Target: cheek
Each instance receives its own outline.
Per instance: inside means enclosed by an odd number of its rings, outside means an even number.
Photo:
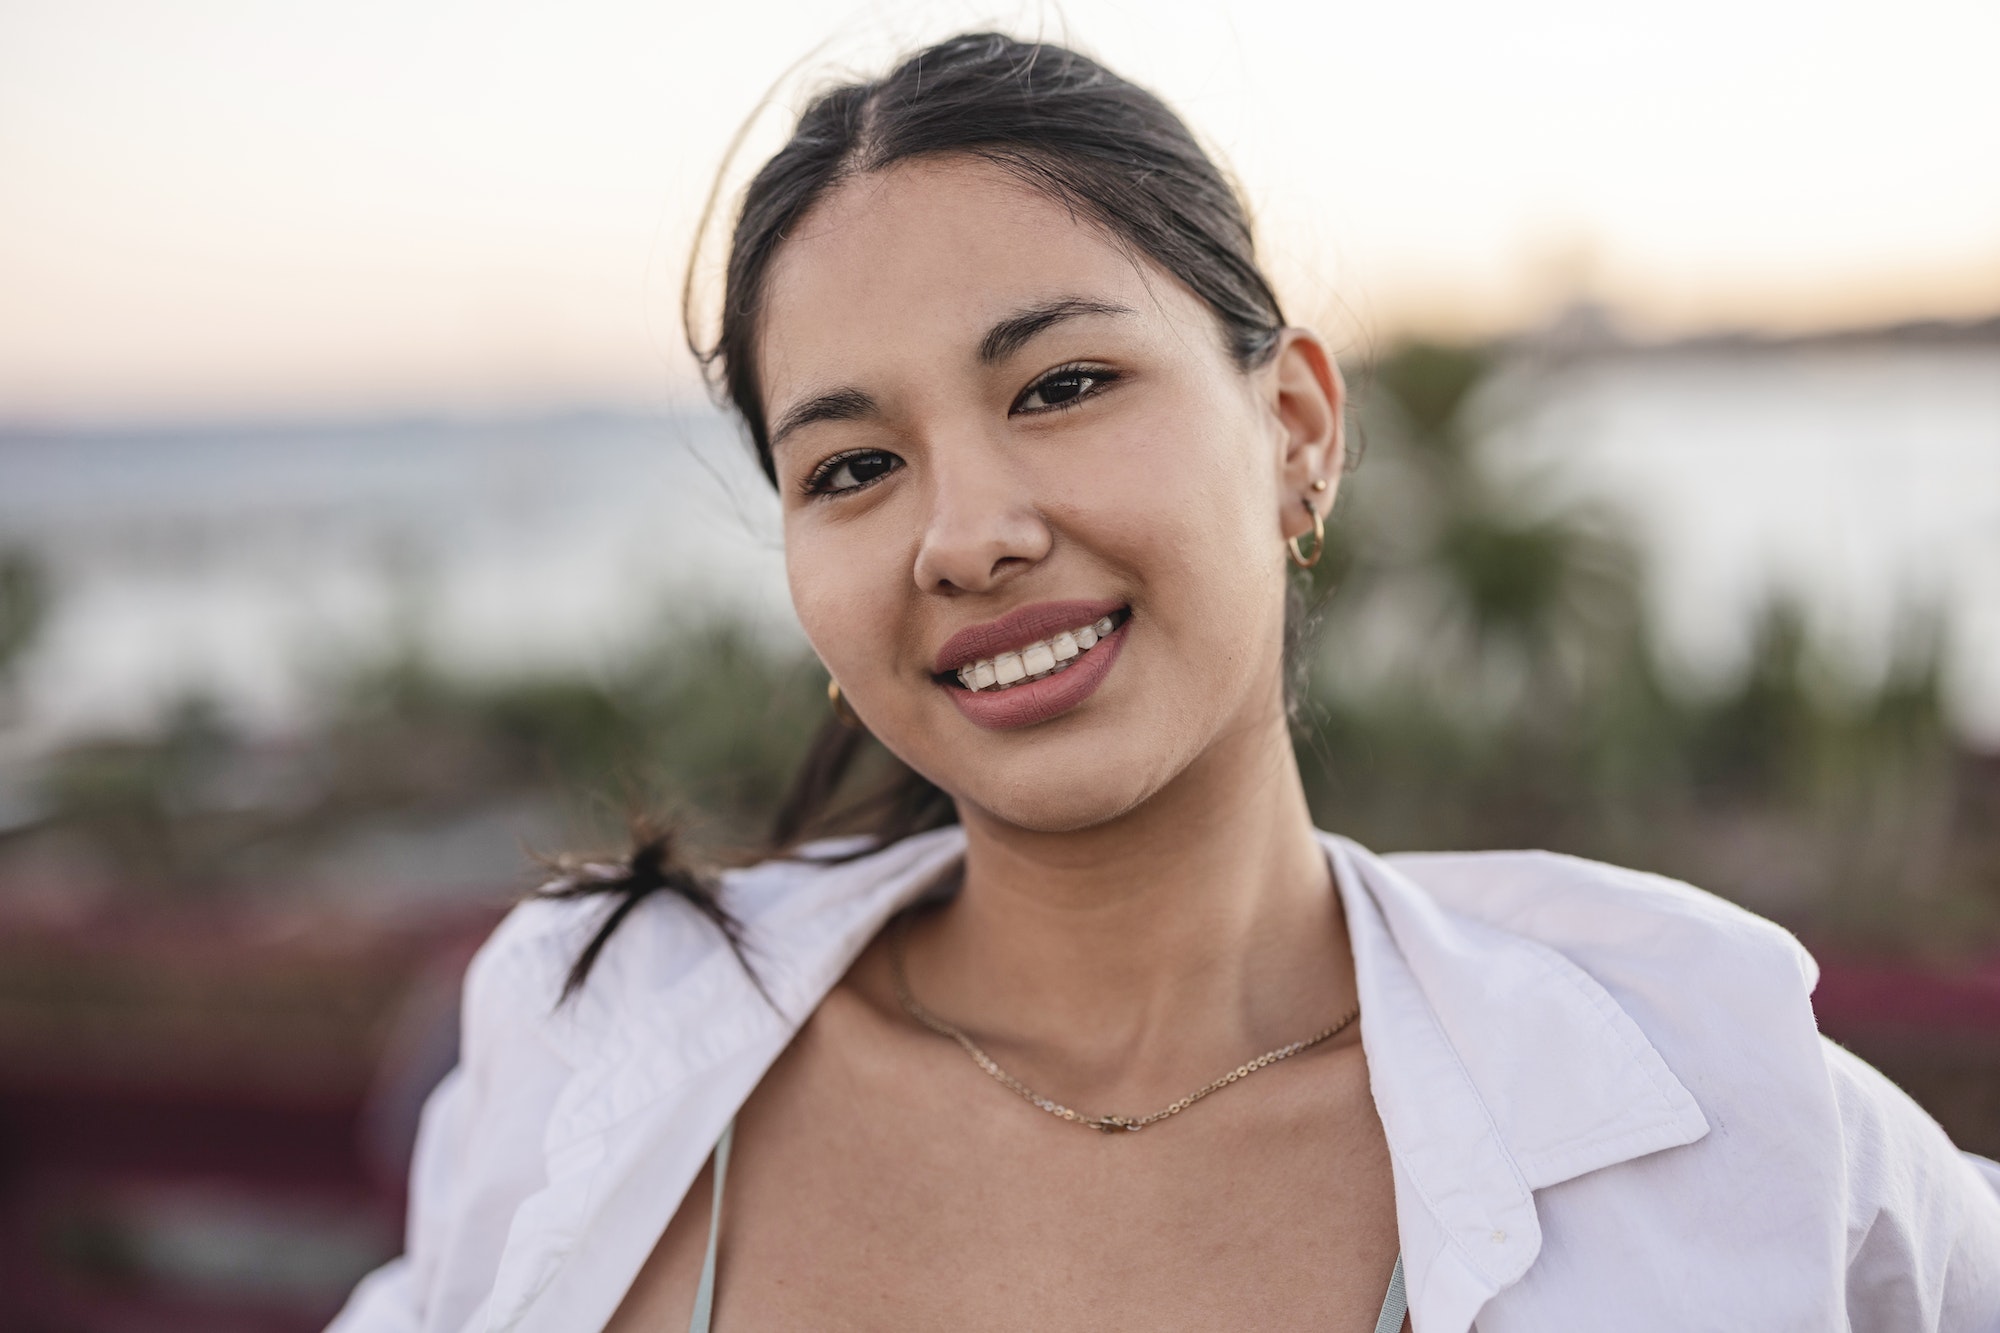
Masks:
[[[1206,729],[1197,719],[1236,715],[1243,708],[1261,707],[1271,690],[1282,649],[1285,567],[1273,515],[1275,478],[1261,446],[1256,419],[1236,410],[1233,402],[1210,400],[1154,415],[1142,437],[1127,437],[1117,456],[1117,528],[1129,547],[1158,654],[1133,655],[1135,667],[1144,661],[1147,696],[1163,707],[1175,699],[1161,723],[1163,736],[1186,730],[1190,744]]]
[[[1163,602],[1233,607],[1247,614],[1260,589],[1282,594],[1282,577],[1266,460],[1259,444],[1254,420],[1209,396],[1191,394],[1168,397],[1119,424],[1116,433],[1078,462],[1060,490],[1077,498],[1075,521],[1102,540],[1130,552],[1135,569]]]
[[[895,554],[879,532],[863,532],[867,525],[827,523],[815,516],[788,516],[785,523],[786,573],[795,613],[812,649],[843,686],[860,693],[869,674],[884,668],[883,643],[894,634],[907,605],[908,573],[899,574]]]
[[[837,678],[840,674],[856,611],[855,597],[862,590],[854,588],[852,578],[842,578],[837,562],[825,558],[822,548],[827,544],[814,539],[817,534],[803,535],[787,522],[785,542],[786,568],[791,600],[801,626],[814,651]]]

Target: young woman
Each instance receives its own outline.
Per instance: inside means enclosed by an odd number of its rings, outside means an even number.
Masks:
[[[1287,728],[1288,570],[1312,561],[1343,472],[1342,385],[1324,343],[1283,319],[1227,182],[1162,103],[1073,51],[972,34],[920,52],[883,79],[824,94],[748,189],[734,234],[715,366],[783,503],[788,572],[799,620],[835,682],[834,709],[768,860],[705,882],[651,844],[628,867],[590,870],[513,913],[467,978],[462,1063],[431,1098],[417,1152],[407,1255],[363,1282],[336,1329],[476,1330],[1399,1329],[1438,1333],[1574,1330],[1990,1330],[2000,1326],[2000,1172],[1964,1155],[1897,1089],[1815,1032],[1811,960],[1784,931],[1678,882],[1542,852],[1379,857],[1311,824]],[[795,846],[800,830],[842,825],[826,805],[865,729],[909,770],[884,800],[847,814],[848,837]]]

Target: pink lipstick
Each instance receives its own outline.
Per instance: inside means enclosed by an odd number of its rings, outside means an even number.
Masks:
[[[1045,721],[1073,709],[1094,694],[1119,657],[1131,621],[1123,603],[1103,601],[1072,601],[1029,606],[986,625],[971,627],[953,636],[938,653],[939,683],[967,719],[988,730],[1014,729]],[[1024,664],[1028,674],[1039,678],[1021,679]],[[998,681],[993,680],[996,663],[1001,668]]]

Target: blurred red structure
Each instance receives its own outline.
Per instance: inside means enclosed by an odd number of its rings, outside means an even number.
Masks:
[[[209,909],[193,913],[125,917],[60,927],[0,926],[0,1327],[15,1333],[285,1333],[322,1327],[359,1274],[399,1249],[407,1157],[422,1096],[455,1059],[457,982],[471,951],[497,920],[498,909],[458,909],[395,922]]]
[[[1828,950],[1815,950],[1823,971],[1813,999],[1822,1031],[1871,1062],[1923,1104],[1961,1147],[2000,1160],[2000,956],[1977,963],[1927,967],[1908,961],[1875,960]]]
[[[0,1327],[12,1333],[286,1333],[322,1328],[358,1275],[399,1250],[408,1155],[420,1101],[455,1058],[457,986],[467,959],[498,918],[500,907],[453,908],[397,921],[210,908],[58,926],[0,925]],[[2000,1154],[2000,959],[1956,972],[1826,953],[1816,1001],[1823,1027],[1910,1089],[1966,1148]]]

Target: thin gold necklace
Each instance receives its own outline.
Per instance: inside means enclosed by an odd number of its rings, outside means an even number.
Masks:
[[[980,1069],[1030,1104],[1058,1118],[1109,1134],[1119,1130],[1137,1131],[1178,1114],[1216,1091],[1235,1083],[1264,1068],[1317,1045],[1340,1033],[1360,1017],[1358,1004],[1334,1024],[1309,1037],[1264,1053],[1160,1110],[1137,1119],[1117,1115],[1089,1116],[1041,1095],[1004,1070],[962,1030],[927,1010],[914,998],[907,981],[904,954],[910,917],[907,912],[899,915],[890,934],[890,958],[893,981],[899,1003],[910,1018],[922,1026],[957,1043]]]

